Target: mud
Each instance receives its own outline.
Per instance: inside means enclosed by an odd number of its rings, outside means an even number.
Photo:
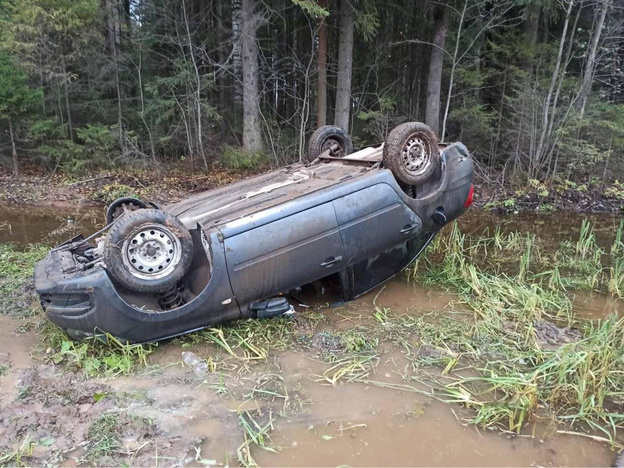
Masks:
[[[404,282],[400,277],[349,304],[329,306],[331,299],[301,298],[307,307],[297,306],[300,316],[322,312],[324,319],[303,319],[295,321],[293,345],[283,350],[272,348],[266,361],[233,357],[205,340],[189,337],[161,343],[144,368],[132,376],[86,379],[81,371],[72,372],[50,362],[38,328],[41,317],[21,319],[0,315],[0,423],[0,455],[21,452],[23,464],[81,465],[186,466],[235,465],[246,440],[242,422],[272,427],[265,437],[268,450],[253,446],[251,456],[263,466],[597,466],[611,466],[618,456],[609,445],[591,439],[558,433],[550,423],[538,421],[519,436],[469,426],[468,417],[457,405],[444,404],[423,394],[431,390],[408,378],[413,358],[394,342],[380,342],[365,369],[365,378],[355,382],[339,381],[332,385],[324,375],[333,364],[328,355],[340,360],[346,355],[339,335],[376,322],[370,310],[389,308],[396,313],[421,315],[433,311],[464,312],[464,307],[455,295]],[[482,217],[472,214],[461,229],[474,230],[501,225],[502,229],[547,232],[557,241],[571,236],[560,231],[574,231],[581,218],[568,217],[568,225],[561,220]],[[33,218],[15,213],[6,218],[12,225],[12,231],[0,231],[0,242],[35,242],[48,240],[47,233],[66,220],[67,213],[38,215]],[[577,294],[574,304],[576,312],[598,317],[622,310],[622,303],[596,293]],[[547,347],[577,340],[576,331],[541,322],[535,324],[538,339]],[[103,434],[95,431],[106,417],[114,417],[113,448],[101,456],[96,450]],[[181,364],[183,351],[191,351],[214,365],[213,372],[197,373]],[[91,221],[76,212],[73,224],[89,228]],[[612,226],[613,218],[601,217],[599,226]],[[439,349],[420,349],[435,357]]]
[[[259,451],[256,460],[265,466],[481,466],[566,466],[611,464],[613,456],[595,443],[587,443],[568,437],[548,435],[545,427],[534,436],[511,436],[479,430],[461,423],[449,406],[412,393],[395,392],[389,395],[388,390],[364,385],[308,385],[306,389],[309,403],[302,414],[281,423],[272,439],[282,449],[278,454]],[[304,378],[315,367],[293,354],[281,357],[286,374],[291,378]],[[401,382],[398,372],[402,366],[393,353],[388,353],[393,357],[383,358],[374,377],[387,382]]]
[[[26,460],[32,465],[51,463],[66,466],[126,463],[139,466],[155,465],[166,466],[220,464],[236,465],[237,450],[245,440],[239,423],[241,414],[249,414],[257,421],[274,420],[270,437],[272,452],[255,448],[251,453],[261,466],[434,466],[603,466],[612,464],[616,456],[606,445],[593,440],[558,434],[548,425],[535,425],[529,433],[510,435],[478,429],[467,424],[461,410],[411,391],[401,391],[377,386],[388,384],[407,384],[403,377],[408,361],[398,347],[383,342],[380,356],[370,370],[369,379],[379,385],[356,382],[331,385],[320,378],[330,365],[318,358],[316,350],[298,347],[277,353],[268,362],[235,368],[228,372],[198,375],[180,363],[183,344],[170,342],[162,346],[150,360],[150,367],[136,376],[86,380],[80,374],[68,373],[60,367],[40,363],[37,357],[42,351],[36,332],[17,334],[13,331],[20,321],[2,316],[0,339],[14,351],[3,358],[11,364],[8,373],[1,377],[0,452],[18,450],[25,440],[33,441],[33,451]],[[113,453],[101,458],[92,458],[95,440],[91,429],[104,415],[118,415],[116,433],[119,444]],[[206,345],[196,345],[191,348],[200,356],[222,358],[226,367],[227,358]],[[329,322],[322,324],[327,330],[336,329],[339,316],[330,316]],[[258,389],[285,397],[269,397]]]
[[[574,342],[579,340],[581,336],[580,331],[567,327],[559,327],[551,322],[543,320],[538,320],[533,323],[533,325],[537,341],[543,346],[554,347],[558,347],[564,344]]]

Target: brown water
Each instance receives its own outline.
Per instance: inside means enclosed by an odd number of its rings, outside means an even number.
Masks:
[[[561,434],[547,423],[536,423],[519,436],[486,430],[469,425],[460,407],[441,403],[414,391],[390,389],[384,384],[407,385],[426,391],[407,376],[411,361],[403,349],[391,343],[381,343],[377,362],[369,371],[368,382],[330,384],[319,377],[330,365],[319,358],[318,349],[302,347],[272,353],[266,363],[243,362],[204,344],[182,344],[182,340],[162,343],[149,360],[150,367],[133,376],[88,381],[68,376],[59,368],[41,363],[46,351],[39,336],[26,321],[0,315],[0,364],[9,368],[0,379],[0,427],[0,453],[3,441],[16,427],[12,421],[28,418],[30,425],[20,427],[21,441],[27,431],[35,441],[52,435],[54,442],[50,449],[38,445],[35,454],[47,459],[53,452],[57,463],[67,466],[83,463],[88,428],[102,413],[125,413],[152,419],[159,429],[149,436],[125,431],[122,450],[132,454],[131,465],[177,465],[236,464],[236,450],[244,441],[239,412],[248,411],[261,425],[272,419],[271,452],[254,447],[251,454],[263,466],[588,466],[611,466],[616,456],[608,445],[583,437]],[[324,310],[328,320],[321,325],[324,330],[342,330],[375,321],[370,314],[374,304],[408,314],[422,314],[431,311],[465,312],[457,296],[395,279],[352,303]],[[102,220],[99,211],[55,212],[4,209],[0,209],[0,242],[53,242],[83,229],[89,232]],[[575,215],[495,217],[474,212],[459,222],[465,232],[481,232],[499,225],[505,231],[533,232],[556,241],[575,238],[584,217]],[[599,293],[578,293],[574,306],[581,315],[602,316],[622,309],[622,303]],[[211,357],[217,364],[218,373],[198,375],[180,364],[182,351],[192,351],[202,358]],[[608,216],[591,217],[602,242],[609,243],[618,221]],[[260,387],[283,396],[271,398],[253,391]],[[94,404],[93,394],[111,395]],[[26,381],[30,393],[23,396]]]
[[[80,208],[64,210],[59,210],[54,208],[20,207],[0,205],[0,244],[11,243],[18,245],[23,245],[33,243],[41,243],[52,244],[61,242],[81,232],[89,234],[104,224],[104,210],[100,208]]]

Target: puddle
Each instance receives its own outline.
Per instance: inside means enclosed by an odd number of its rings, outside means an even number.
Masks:
[[[457,295],[440,291],[432,290],[416,283],[409,283],[400,278],[396,278],[366,294],[355,301],[355,304],[364,306],[370,311],[370,305],[374,303],[383,308],[388,308],[397,313],[424,313],[436,310],[440,311],[451,308],[457,309],[456,304],[458,299]]]
[[[459,222],[459,226],[462,232],[480,235],[486,232],[492,235],[498,226],[503,234],[515,232],[523,234],[531,233],[546,241],[550,239],[555,247],[562,240],[571,240],[575,242],[578,238],[580,228],[584,220],[588,220],[593,227],[598,244],[602,246],[608,246],[612,243],[614,234],[618,227],[622,216],[606,214],[584,214],[563,212],[548,214],[523,213],[503,216],[480,211],[470,211],[462,216]]]
[[[90,234],[102,226],[104,216],[102,208],[82,208],[78,210],[61,210],[54,208],[21,207],[17,208],[0,204],[0,243],[11,243],[21,246],[32,243],[41,243],[52,244],[59,243],[80,233]]]
[[[573,309],[578,316],[585,318],[604,318],[612,314],[618,314],[620,317],[624,315],[624,300],[618,300],[612,296],[607,294],[590,291],[586,292],[576,292],[573,303]]]
[[[333,386],[309,385],[307,395],[310,400],[305,417],[280,422],[271,440],[282,449],[277,454],[260,450],[256,452],[256,460],[263,466],[535,466],[568,466],[609,465],[614,457],[600,444],[566,436],[550,437],[546,439],[512,436],[481,430],[460,424],[449,405],[432,401],[423,396],[398,392],[357,383]]]

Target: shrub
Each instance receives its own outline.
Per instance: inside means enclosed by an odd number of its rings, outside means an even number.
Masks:
[[[226,146],[223,151],[220,160],[227,168],[239,170],[240,169],[256,169],[267,166],[269,162],[267,155],[262,152],[249,152],[242,149],[230,146]]]

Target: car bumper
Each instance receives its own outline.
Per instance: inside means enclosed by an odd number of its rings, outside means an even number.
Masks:
[[[213,250],[213,265],[210,280],[202,292],[191,301],[179,308],[169,311],[156,312],[144,310],[139,306],[132,304],[132,295],[122,297],[102,267],[97,266],[86,272],[70,274],[63,274],[71,260],[67,257],[72,253],[60,251],[53,251],[45,258],[36,264],[34,274],[35,287],[40,297],[42,306],[48,318],[72,336],[77,338],[106,333],[125,341],[138,343],[159,340],[203,328],[222,321],[241,318],[240,310],[233,297],[227,277],[222,246],[217,239],[213,239],[217,242],[217,248]]]

